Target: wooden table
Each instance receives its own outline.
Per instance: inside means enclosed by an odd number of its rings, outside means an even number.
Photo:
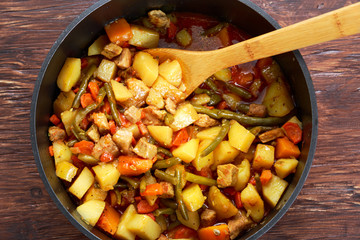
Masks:
[[[81,239],[85,238],[60,212],[50,198],[38,174],[31,148],[29,124],[31,96],[38,73],[43,60],[54,42],[69,23],[80,13],[96,1],[79,0],[75,1],[65,0],[14,0],[0,2],[0,153],[0,239]],[[310,174],[298,198],[286,214],[262,239],[360,239],[360,122],[360,34],[301,50],[310,71],[315,87],[319,113],[319,131],[317,149]],[[353,0],[252,0],[263,8],[283,26],[288,25],[359,1]]]

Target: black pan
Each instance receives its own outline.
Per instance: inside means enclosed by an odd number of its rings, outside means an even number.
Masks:
[[[66,58],[82,56],[82,50],[87,48],[103,30],[104,25],[115,18],[122,17],[132,20],[144,15],[151,9],[161,9],[166,12],[179,11],[198,12],[217,17],[222,20],[231,22],[251,35],[256,36],[273,30],[280,27],[278,23],[260,8],[248,0],[184,0],[180,1],[172,0],[102,0],[92,6],[82,13],[68,26],[55,43],[48,54],[41,68],[34,90],[31,109],[31,138],[33,151],[38,170],[48,192],[54,202],[71,223],[90,239],[111,239],[96,228],[91,228],[81,220],[74,204],[71,200],[62,183],[56,176],[54,162],[48,152],[49,143],[47,132],[50,117],[52,113],[52,103],[58,93],[56,82],[57,76]],[[316,145],[318,120],[317,113],[317,108],[314,89],[308,70],[302,57],[298,51],[280,55],[275,57],[286,75],[290,83],[303,125],[304,140],[297,170],[289,186],[276,207],[266,216],[262,223],[238,239],[255,239],[261,236],[273,226],[285,213],[290,207],[299,193],[308,175],[314,155]]]

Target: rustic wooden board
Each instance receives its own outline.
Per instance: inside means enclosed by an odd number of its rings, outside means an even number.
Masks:
[[[14,1],[0,1],[0,151],[0,239],[86,239],[83,235],[69,223],[56,207],[47,193],[37,171],[31,149],[29,124],[31,96],[40,66],[53,43],[69,23],[80,13],[97,1],[42,0]],[[319,110],[319,134],[316,154],[310,174],[300,195],[287,213],[262,239],[356,239],[360,239],[360,176],[359,163],[360,155],[360,60],[360,36],[358,35],[301,50],[313,78]],[[283,26],[285,26],[359,1],[355,0],[252,0],[263,8]]]

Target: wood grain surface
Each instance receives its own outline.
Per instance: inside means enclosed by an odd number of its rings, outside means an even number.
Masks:
[[[97,1],[94,0],[13,0],[0,2],[0,186],[0,239],[86,239],[83,235],[67,221],[49,197],[38,174],[31,148],[29,124],[32,93],[41,64],[52,45],[64,29],[77,15]],[[310,174],[298,198],[282,219],[260,239],[360,239],[360,110],[360,34],[301,50],[310,71],[315,86],[319,115],[319,131],[317,149]],[[357,2],[356,0],[252,0],[263,8],[283,26],[287,25]]]

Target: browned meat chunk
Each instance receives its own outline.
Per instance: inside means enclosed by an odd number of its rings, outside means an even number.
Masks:
[[[99,113],[93,113],[92,116],[94,122],[97,126],[99,131],[101,135],[108,133],[110,131],[110,127],[107,119],[105,114],[101,112],[97,112]]]
[[[248,217],[246,215],[245,211],[240,210],[237,214],[228,221],[228,225],[231,239],[235,239],[240,233],[249,229],[254,222]]]
[[[130,67],[124,70],[120,70],[118,73],[119,77],[125,81],[131,78],[138,78],[136,71],[132,68],[134,67]]]
[[[127,205],[131,204],[135,202],[135,191],[134,189],[130,189],[128,190],[124,190],[120,192],[121,196],[121,202],[120,206],[129,206]]]
[[[159,110],[155,107],[151,106],[149,106],[143,109],[142,110],[144,114],[144,119],[143,117],[142,122],[146,125],[162,125],[166,115],[166,111],[164,110]]]
[[[66,136],[66,134],[65,130],[56,126],[50,126],[48,130],[48,134],[50,141],[64,140]]]
[[[283,130],[281,128],[277,128],[263,133],[258,136],[261,142],[264,143],[269,142],[276,139],[276,138],[283,137],[285,136]]]
[[[213,210],[209,209],[205,209],[201,214],[200,216],[201,220],[201,223],[202,227],[206,227],[214,225],[216,222],[216,212]]]
[[[220,123],[216,120],[212,118],[205,114],[198,114],[199,118],[198,120],[194,122],[194,124],[200,127],[211,127],[219,124]]]
[[[130,122],[135,124],[136,123],[140,121],[141,119],[141,110],[138,108],[134,106],[131,106],[131,107],[127,109],[124,113],[125,116]]]
[[[163,194],[159,196],[162,198],[173,198],[174,196],[174,188],[172,184],[167,182],[160,182],[161,187],[162,185],[163,190]]]
[[[219,187],[223,188],[231,186],[233,186],[236,184],[237,178],[238,169],[235,165],[231,164],[223,164],[225,165],[221,165],[217,166],[217,175],[218,173],[217,183]]]
[[[126,69],[130,67],[132,62],[132,55],[130,50],[128,49],[130,48],[123,48],[120,56],[115,59],[114,61],[117,66],[122,69]]]
[[[165,28],[169,27],[170,23],[170,19],[167,17],[165,13],[160,10],[153,10],[149,12],[148,13],[149,19],[151,23],[155,25],[156,27],[160,28],[165,27]]]
[[[265,105],[259,104],[250,104],[248,113],[247,114],[247,115],[257,117],[265,117],[267,113]]]
[[[94,123],[86,132],[87,135],[92,141],[97,142],[99,141],[100,137],[99,130],[98,132],[98,128]]]
[[[127,154],[130,152],[130,149],[133,136],[132,132],[124,128],[120,128],[122,129],[117,130],[115,134],[112,137],[113,140],[119,148],[122,153]]]
[[[169,113],[174,114],[175,114],[176,110],[176,106],[175,102],[170,99],[171,98],[166,98],[165,103],[165,108]]]
[[[100,138],[100,139],[95,145],[92,151],[92,154],[96,159],[100,159],[101,155],[106,152],[111,154],[115,157],[119,155],[119,151],[118,148],[112,139],[111,135],[109,134],[108,134],[104,136]]]
[[[122,103],[125,107],[129,107],[134,106],[139,108],[140,107],[145,104],[145,102],[149,92],[149,88],[145,85],[143,81],[133,78],[131,78],[126,81],[126,84],[131,93],[132,93],[133,97]]]
[[[102,55],[109,59],[111,59],[115,57],[120,55],[122,51],[122,48],[116,44],[112,43],[108,43],[104,48],[101,53]]]
[[[134,153],[143,158],[150,159],[154,158],[156,156],[157,152],[157,147],[153,144],[147,142],[145,137],[141,138],[140,138],[135,147],[133,150]]]

